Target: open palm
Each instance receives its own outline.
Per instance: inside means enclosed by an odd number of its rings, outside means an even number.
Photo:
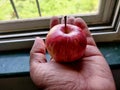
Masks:
[[[33,46],[30,53],[30,74],[31,78],[36,85],[40,88],[46,90],[115,90],[115,86],[112,74],[108,65],[105,59],[97,47],[93,38],[90,33],[86,24],[83,19],[79,18],[70,17],[69,19],[68,17],[67,23],[76,25],[77,26],[81,28],[85,33],[87,37],[87,43],[86,50],[84,55],[81,59],[71,63],[59,63],[52,59],[48,63],[46,60],[45,53],[45,45],[42,39],[38,37],[37,37]],[[55,17],[51,19],[51,22],[50,27],[52,27],[55,25],[60,23],[58,19],[59,18]],[[62,23],[64,23],[63,19],[61,22]]]

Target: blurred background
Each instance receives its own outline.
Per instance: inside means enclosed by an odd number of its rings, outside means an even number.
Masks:
[[[12,20],[16,19],[33,18],[39,17],[42,16],[40,17],[55,16],[65,15],[78,14],[86,14],[97,13],[99,9],[99,2],[100,4],[99,0],[0,0],[0,20]],[[14,11],[15,9],[16,11],[16,12]],[[17,16],[16,14],[17,12]]]

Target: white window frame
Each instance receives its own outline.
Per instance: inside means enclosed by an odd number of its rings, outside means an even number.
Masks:
[[[46,34],[48,33],[49,27],[49,21],[51,17],[40,17],[42,18],[28,19],[23,19],[8,21],[0,21],[0,51],[8,50],[21,49],[27,48],[31,48],[31,47],[36,36],[40,36],[41,38],[45,39]],[[73,15],[76,17],[82,17],[90,27],[89,26],[89,30],[91,30],[93,36],[96,42],[105,42],[116,41],[120,40],[120,14],[119,16],[120,10],[120,0],[100,0],[100,5],[99,12],[91,15]],[[62,16],[59,16],[60,20]]]

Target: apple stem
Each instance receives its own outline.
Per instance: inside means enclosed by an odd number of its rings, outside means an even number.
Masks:
[[[64,19],[65,27],[66,29],[67,20],[67,16],[64,16]]]

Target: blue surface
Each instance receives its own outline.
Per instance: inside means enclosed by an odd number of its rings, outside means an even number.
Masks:
[[[112,42],[114,43],[101,43],[103,44],[99,43],[98,46],[99,48],[106,59],[110,66],[111,65],[119,65],[120,67],[120,42],[115,42],[117,43]]]
[[[4,52],[0,52],[0,76],[3,75],[7,75],[20,73],[24,73],[28,72],[29,75],[29,50],[25,50],[23,51],[12,51]],[[109,64],[109,65],[113,66],[118,65],[116,66],[120,66],[120,42],[118,43],[98,43],[98,46],[101,51],[105,57],[107,61]],[[49,54],[46,54],[47,59],[51,58],[50,57]]]
[[[29,72],[29,57],[30,59],[29,55],[29,51],[11,51],[7,52],[1,52],[0,55],[0,74],[7,74],[7,75],[20,73]],[[46,55],[47,59],[51,58],[50,57],[48,53]]]
[[[8,53],[4,53],[0,54],[0,73],[11,73],[24,72],[29,71],[29,54],[27,53],[19,52],[21,53],[16,52],[18,53],[13,52],[12,54],[12,51]]]

